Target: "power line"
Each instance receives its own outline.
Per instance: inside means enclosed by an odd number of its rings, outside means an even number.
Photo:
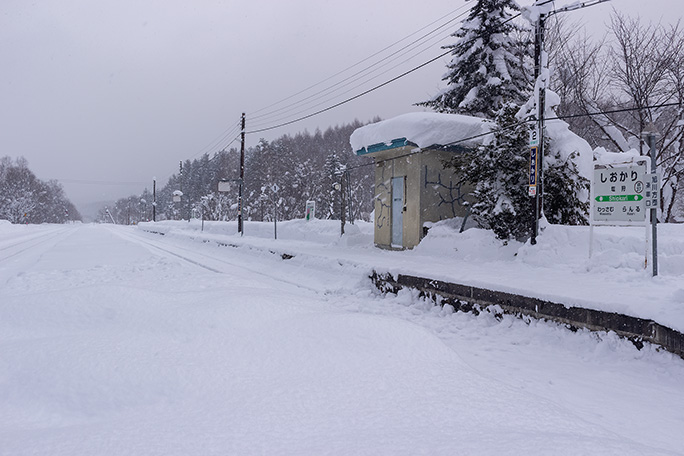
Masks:
[[[206,146],[201,149],[196,153],[189,158],[197,157],[199,155],[205,153],[214,149],[221,143],[238,132],[240,128],[239,120],[238,122],[235,122],[234,126],[230,127],[218,136],[213,140]]]
[[[670,103],[666,103],[655,105],[647,106],[638,108],[625,108],[603,111],[590,113],[558,116],[547,118],[547,120],[562,120],[583,117],[588,117],[600,115],[628,112],[650,109],[656,109],[660,108],[669,107],[679,106],[682,104],[678,102],[672,102]]]
[[[246,131],[246,134],[251,134],[263,132],[271,130],[295,123],[315,116],[343,105],[368,94],[393,82],[404,77],[445,56],[452,52],[449,50],[428,61],[376,86],[361,93],[330,106],[305,116],[300,117],[296,119],[269,127],[248,131]]]
[[[288,118],[302,114],[313,109],[324,105],[336,99],[338,96],[345,95],[363,86],[367,83],[373,81],[408,62],[417,56],[432,48],[432,43],[427,43],[430,45],[421,50],[402,61],[393,65],[393,66],[378,74],[373,76],[374,73],[387,65],[381,66],[361,77],[350,81],[333,90],[332,94],[344,88],[365,78],[364,80],[337,95],[333,95],[324,99],[317,103],[315,99],[302,106],[309,106],[288,115],[284,115],[270,121],[264,122],[259,122],[251,128],[257,129],[264,125],[281,122]],[[445,37],[440,37],[441,41]],[[310,107],[311,103],[316,103]],[[295,109],[294,104],[291,109]]]
[[[451,35],[450,31],[445,35],[439,35],[436,37],[429,37],[438,31],[458,19],[466,13],[464,12],[399,49],[376,62],[337,82],[326,87],[302,99],[270,112],[261,115],[249,117],[252,121],[256,120],[269,118],[281,113],[286,113],[294,109],[299,105],[306,104],[305,102],[315,98],[326,93],[334,93],[341,89],[386,66],[388,63],[382,64],[393,57],[406,54],[412,51],[425,42],[440,41]],[[392,69],[406,62],[417,55],[427,50],[427,48],[391,68]],[[309,89],[305,89],[304,91],[298,92],[300,94]],[[344,73],[345,70],[337,74]],[[264,123],[263,120],[258,123]]]
[[[461,6],[412,33],[369,56],[329,77],[275,103],[271,105],[253,112],[252,114],[257,114],[267,110],[308,91],[323,84],[373,58],[390,49],[405,40],[417,34],[445,18],[465,8],[466,4]],[[414,43],[442,28],[460,17],[466,13],[462,13],[423,36],[396,52],[399,52]],[[268,113],[264,115],[250,116],[252,119],[265,117]],[[362,72],[378,64],[377,62],[360,71]],[[381,62],[389,57],[386,57],[380,61]]]
[[[395,77],[361,93],[337,103],[304,116],[299,117],[289,121],[284,122],[268,127],[254,129],[246,132],[248,134],[258,133],[268,131],[279,128],[313,117],[348,103],[370,93],[410,74],[447,55],[452,52],[451,47],[449,50]],[[502,22],[503,25],[521,16],[519,12]],[[543,5],[555,0],[548,0],[541,5]],[[471,42],[475,42],[477,38],[471,40]]]

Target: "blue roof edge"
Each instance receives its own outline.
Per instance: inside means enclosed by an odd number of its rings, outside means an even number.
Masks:
[[[409,141],[405,137],[393,139],[390,143],[379,143],[368,146],[360,149],[355,152],[357,156],[366,155],[372,153],[380,152],[386,150],[403,147],[408,145],[412,146],[417,147],[417,145]]]
[[[379,143],[368,146],[355,151],[356,156],[360,156],[392,149],[408,146],[418,147],[417,144],[407,140],[404,136],[403,138],[397,138],[388,143]],[[424,149],[440,149],[451,152],[457,152],[464,153],[470,151],[471,149],[458,145],[441,145],[435,144]]]

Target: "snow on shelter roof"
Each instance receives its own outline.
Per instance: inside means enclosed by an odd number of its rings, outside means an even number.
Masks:
[[[484,119],[461,115],[425,112],[414,112],[405,114],[356,129],[350,137],[350,143],[356,155],[362,155],[375,151],[370,149],[385,149],[398,147],[411,143],[421,148],[428,148],[432,146],[445,146],[455,144],[464,147],[475,147],[483,143],[488,137],[487,133],[493,129],[494,123]]]

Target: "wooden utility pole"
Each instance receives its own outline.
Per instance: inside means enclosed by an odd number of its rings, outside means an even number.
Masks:
[[[243,196],[244,174],[245,150],[245,113],[242,113],[241,122],[241,142],[240,165],[239,195],[238,196],[238,230],[241,236],[244,235],[243,220]]]

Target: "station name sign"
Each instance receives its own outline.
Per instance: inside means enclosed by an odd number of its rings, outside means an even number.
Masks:
[[[593,220],[599,222],[640,222],[645,222],[647,215],[646,201],[651,202],[651,183],[650,176],[647,172],[646,160],[633,163],[616,165],[596,166],[594,170],[593,189]]]

